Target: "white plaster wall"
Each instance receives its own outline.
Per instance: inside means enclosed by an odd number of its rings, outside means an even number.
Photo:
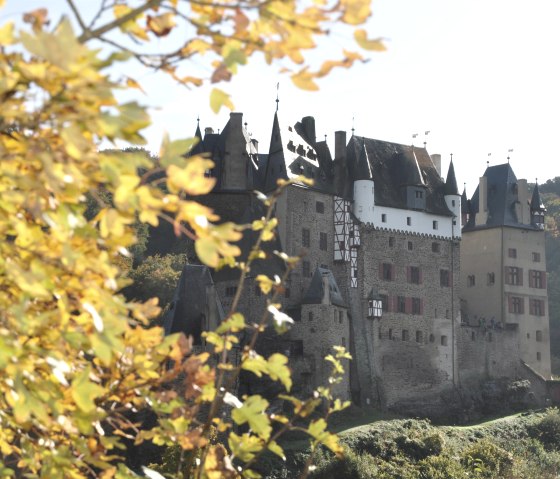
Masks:
[[[453,233],[454,237],[461,237],[461,230],[462,226],[461,221],[461,196],[457,195],[447,195],[444,197],[448,208],[451,210],[455,217],[452,221],[455,221]]]
[[[373,224],[375,227],[412,233],[437,236],[437,237],[452,238],[452,217],[442,216],[430,214],[424,212],[380,206],[375,206]],[[453,231],[456,237],[460,236],[460,228],[456,225]],[[433,229],[433,221],[438,221],[438,229]],[[407,217],[411,217],[411,225],[407,226]],[[382,215],[386,214],[386,222],[382,222]]]
[[[354,207],[353,211],[355,216],[361,221],[365,223],[373,223],[375,218],[374,207],[374,182],[370,180],[358,180],[354,182],[353,188],[354,194]]]

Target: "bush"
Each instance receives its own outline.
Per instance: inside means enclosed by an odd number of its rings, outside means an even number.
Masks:
[[[436,456],[429,456],[418,463],[418,468],[419,474],[418,479],[466,479],[470,476],[467,473],[455,459],[445,455],[440,456],[434,455]]]
[[[324,457],[318,458],[315,462],[318,468],[309,476],[314,479],[329,479],[333,478],[340,479],[377,479],[380,477],[377,473],[378,469],[374,457],[366,453],[362,454],[358,454],[348,449],[344,452],[344,457],[340,459],[333,459],[329,460]]]
[[[414,434],[404,435],[398,436],[395,441],[401,451],[408,456],[416,461],[422,460],[431,455],[437,455],[442,452],[444,443],[443,438],[438,432],[423,437],[419,437]]]
[[[530,433],[531,437],[538,439],[548,450],[560,450],[560,415],[558,409],[554,408],[549,410],[545,416],[536,424],[530,428]]]
[[[513,456],[507,451],[503,449],[486,439],[483,439],[472,446],[465,451],[462,457],[462,464],[470,471],[477,474],[478,477],[486,478],[509,477],[513,467]]]

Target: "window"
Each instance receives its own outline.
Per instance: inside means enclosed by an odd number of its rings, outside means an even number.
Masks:
[[[422,314],[422,306],[421,299],[419,298],[412,298],[412,314],[417,315],[418,315]]]
[[[225,294],[226,292],[226,296],[230,297],[235,296],[235,295],[237,291],[237,286],[228,286],[230,287],[226,287]]]
[[[386,224],[387,216],[386,214],[382,214],[381,216],[381,220],[384,224],[385,222]]]
[[[536,353],[537,359],[537,361],[541,361],[541,354],[542,353],[538,352]]]
[[[409,334],[408,330],[402,330],[402,341],[409,341]]]
[[[522,268],[514,267],[505,267],[506,271],[506,284],[513,285],[523,285],[523,283]]]
[[[309,261],[304,261],[302,262],[303,272],[303,277],[305,277],[306,278],[311,276],[310,268],[310,264]]]
[[[420,284],[421,282],[421,272],[419,267],[415,266],[411,266],[409,267],[408,268],[408,282],[414,284]]]
[[[432,334],[430,334],[429,337],[429,341],[430,343],[434,343],[435,339],[435,336]]]
[[[305,247],[309,247],[310,245],[310,230],[306,228],[303,228],[302,231],[302,246]]]
[[[382,279],[387,281],[391,281],[394,279],[393,270],[393,265],[389,263],[383,263],[382,266]]]
[[[389,327],[388,334],[388,338],[392,340],[393,338],[393,330],[390,328]]]
[[[407,243],[407,247],[408,251],[412,251],[413,249],[413,245],[412,241],[408,241]]]
[[[343,311],[339,311],[339,323],[342,323],[344,319],[344,313]]]
[[[476,337],[476,335],[474,331],[472,331],[471,334],[471,341],[475,341]]]
[[[455,200],[452,200],[452,207],[455,207],[456,203]]]
[[[509,312],[515,314],[523,314],[524,312],[524,298],[515,296],[510,296],[509,299]]]
[[[475,276],[473,275],[469,275],[467,278],[467,283],[468,287],[472,287],[475,286]]]
[[[423,193],[424,192],[416,190],[418,191],[415,191],[415,197],[419,199],[422,199],[423,197]]]
[[[532,255],[532,261],[535,262],[539,262],[541,261],[541,257],[540,253],[536,252],[533,252]]]
[[[317,201],[316,204],[316,212],[321,214],[324,213],[324,203],[320,201]]]
[[[407,217],[407,225],[410,226],[411,226],[411,217]]]
[[[436,242],[432,242],[432,252],[437,253],[441,252],[440,251],[440,243]]]
[[[389,300],[388,295],[380,295],[381,300],[382,304],[382,311],[384,312],[388,312],[389,310]]]
[[[433,230],[437,230],[438,228],[438,221],[434,220],[433,223]]]
[[[537,330],[536,333],[536,341],[538,342],[542,342],[543,338],[542,340],[542,332],[541,330]]]
[[[313,313],[314,312],[310,311],[308,313],[308,319],[309,321],[313,321],[314,318]]]
[[[319,242],[320,250],[327,251],[327,234],[322,232],[320,234]]]
[[[545,314],[545,309],[544,300],[538,299],[531,299],[529,300],[530,310],[530,314],[534,316],[544,316]]]
[[[487,285],[493,285],[495,282],[495,275],[492,271],[491,273],[487,273]]]
[[[447,336],[446,335],[442,335],[441,338],[441,345],[443,346],[447,346],[448,342]]]
[[[513,258],[517,258],[517,250],[514,248],[509,248],[508,251],[508,257]]]
[[[546,287],[546,272],[542,271],[533,270],[529,270],[529,285],[530,287],[542,289]]]
[[[389,247],[394,247],[395,242],[395,238],[393,237],[389,237]]]
[[[443,287],[449,287],[450,285],[450,274],[449,270],[444,269],[440,269],[440,286]]]
[[[397,312],[401,313],[405,313],[406,311],[406,298],[403,296],[398,296],[397,299]]]
[[[423,335],[422,331],[418,331],[417,329],[416,334],[416,341],[417,343],[421,343],[423,340]]]

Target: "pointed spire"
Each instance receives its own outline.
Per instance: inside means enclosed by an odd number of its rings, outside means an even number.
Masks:
[[[459,195],[457,183],[454,168],[452,154],[451,156],[451,160],[449,168],[445,185],[444,194],[447,195]]]
[[[199,138],[199,143],[201,139],[202,141],[202,136],[200,128],[200,118],[198,115],[197,120],[197,126],[195,134],[195,137]]]
[[[466,183],[464,183],[464,189],[461,198],[461,212],[464,214],[468,214],[469,212],[467,195],[466,190]]]
[[[536,181],[535,183],[535,187],[534,187],[530,206],[532,211],[545,211],[546,209],[542,201],[538,187],[538,183]]]
[[[277,83],[277,87],[276,104],[276,112],[278,112],[279,106],[279,82]]]
[[[366,146],[364,137],[362,140],[362,146],[358,160],[356,171],[355,180],[368,180],[372,179],[372,175]]]

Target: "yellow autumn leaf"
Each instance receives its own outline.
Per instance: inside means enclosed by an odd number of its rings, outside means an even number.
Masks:
[[[305,69],[299,72],[292,75],[291,78],[293,82],[298,88],[309,91],[317,91],[319,88],[317,84],[313,81],[314,75]]]
[[[372,51],[385,51],[386,48],[381,38],[372,39],[368,39],[367,32],[363,29],[358,29],[354,31],[354,38],[361,48]]]
[[[13,44],[15,40],[14,35],[14,22],[8,22],[0,27],[0,45],[5,46]]]
[[[120,29],[124,32],[129,33],[135,37],[144,40],[149,40],[147,32],[135,22],[143,17],[139,15],[134,19],[130,20],[120,25]],[[130,13],[133,9],[125,4],[116,4],[113,8],[113,12],[116,18],[119,18]]]
[[[159,37],[168,35],[171,31],[176,25],[175,16],[173,13],[168,12],[154,17],[147,15],[147,28],[157,36]]]
[[[218,113],[223,106],[224,106],[232,110],[234,109],[234,106],[230,99],[230,95],[221,90],[217,88],[213,88],[212,92],[210,94],[210,104],[211,108],[214,113]]]

